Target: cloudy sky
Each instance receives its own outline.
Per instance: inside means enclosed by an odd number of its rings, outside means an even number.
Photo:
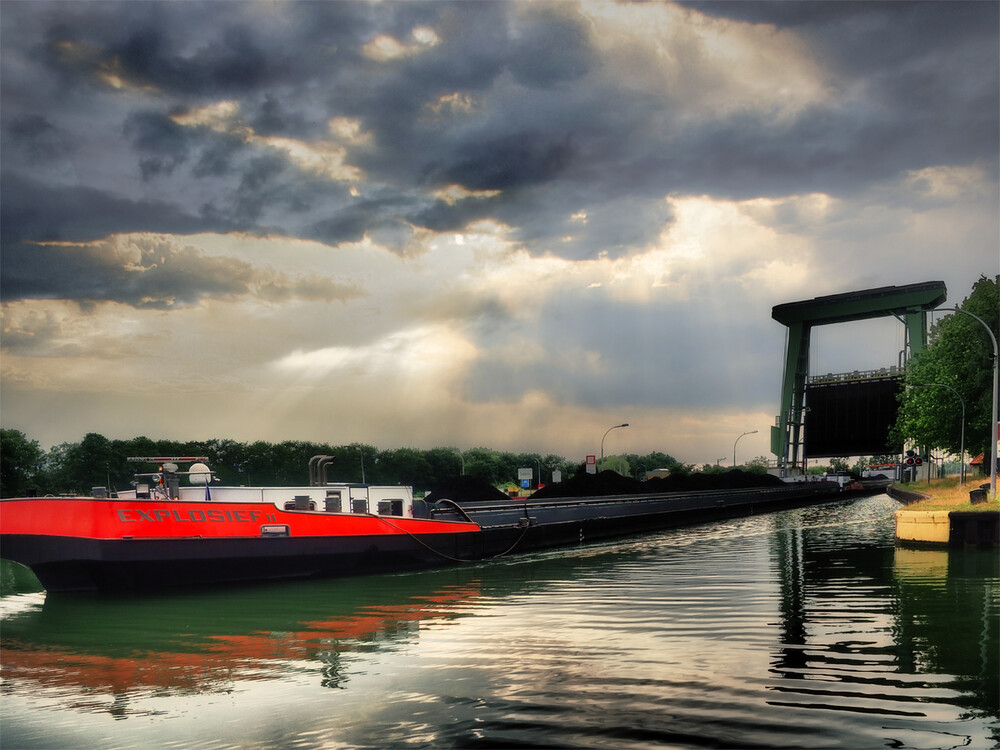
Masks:
[[[0,298],[2,302],[0,421],[47,446],[98,432],[110,437],[363,442],[382,448],[452,446],[555,453],[576,459],[597,451],[608,426],[630,422],[606,438],[607,453],[663,451],[685,461],[729,463],[739,434],[740,460],[766,454],[780,395],[785,328],[770,317],[774,305],[865,288],[942,279],[956,305],[981,275],[999,272],[1000,5],[994,2],[138,2],[4,1],[0,10]],[[902,326],[892,318],[814,331],[813,373],[891,366],[903,344]]]

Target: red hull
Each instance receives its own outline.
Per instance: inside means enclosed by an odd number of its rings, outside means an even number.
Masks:
[[[309,511],[282,510],[271,504],[255,502],[206,502],[100,499],[85,497],[68,498],[36,498],[0,500],[0,534],[36,534],[94,539],[244,538],[261,536],[266,526],[285,525],[291,536],[335,536],[454,533],[479,531],[479,526],[471,523],[361,514],[324,513]]]
[[[77,498],[31,498],[0,501],[0,556],[31,567],[47,590],[138,589],[297,577],[352,575],[440,565],[475,555],[480,527],[474,523],[372,515],[285,510],[263,503],[166,501]]]

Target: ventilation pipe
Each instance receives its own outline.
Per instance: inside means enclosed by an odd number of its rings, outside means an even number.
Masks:
[[[321,455],[315,455],[310,459],[308,464],[309,470],[309,486],[317,486],[318,484],[316,477],[316,465],[320,459],[325,457]]]
[[[328,465],[333,462],[335,456],[323,456],[317,464],[316,469],[316,474],[317,486],[325,486],[329,484],[327,473]]]
[[[310,486],[319,486],[327,483],[325,477],[322,471],[326,464],[332,461],[334,457],[327,455],[316,455],[311,458],[309,462],[309,480]]]

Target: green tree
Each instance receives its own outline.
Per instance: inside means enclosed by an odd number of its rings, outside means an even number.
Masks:
[[[44,454],[37,441],[29,440],[21,431],[10,429],[0,429],[0,497],[12,497],[23,496],[32,490],[37,490],[38,481],[41,477]]]
[[[849,472],[851,467],[846,456],[841,458],[830,458],[830,468],[832,472]]]
[[[501,482],[501,465],[499,454],[491,449],[480,447],[476,447],[464,452],[466,469],[466,474],[479,479],[490,484],[496,485]]]
[[[425,452],[425,457],[430,467],[432,474],[428,482],[432,487],[445,479],[456,476],[460,476],[463,472],[464,466],[464,456],[458,448],[448,447],[436,447]]]
[[[769,466],[769,459],[765,456],[759,456],[746,462],[742,467],[746,472],[756,474],[766,474]]]
[[[894,439],[958,454],[961,448],[962,426],[962,401],[965,406],[965,449],[972,457],[988,450],[991,442],[993,378],[992,343],[982,323],[962,313],[952,313],[933,324],[929,334],[928,346],[907,364],[904,381],[905,387],[899,397],[899,415],[892,434]],[[992,279],[982,276],[973,286],[972,291],[959,307],[983,320],[1000,340],[1000,274]]]
[[[424,451],[411,448],[399,448],[394,450],[384,451],[379,455],[380,481],[386,484],[398,484],[411,486],[415,489],[426,490],[436,483],[430,463],[427,459]]]
[[[47,492],[52,493],[68,493],[89,495],[92,487],[106,487],[113,471],[117,472],[121,459],[116,453],[109,438],[97,433],[88,433],[80,443],[63,444],[54,450],[52,460],[47,462]]]
[[[574,467],[575,466],[562,457],[554,454],[547,454],[542,458],[541,463],[543,475],[540,481],[544,483],[551,483],[553,471],[559,471],[563,479],[568,478]]]
[[[866,469],[867,471],[873,460],[866,456],[860,456],[851,468],[850,471],[861,476]]]
[[[597,467],[598,471],[603,471],[608,470],[616,472],[624,476],[632,476],[632,464],[629,460],[629,457],[625,455],[610,455],[598,460]]]

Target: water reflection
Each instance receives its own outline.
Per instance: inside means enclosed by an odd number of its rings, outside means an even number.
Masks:
[[[993,549],[914,550],[874,543],[866,517],[850,520],[853,504],[846,504],[830,516],[808,518],[807,513],[775,516],[776,532],[769,543],[780,590],[780,646],[775,653],[770,671],[778,678],[768,688],[781,696],[768,701],[774,706],[866,714],[885,722],[894,718],[922,718],[925,732],[938,735],[943,747],[968,745],[973,739],[952,722],[978,717],[997,718],[1000,707],[1000,655],[998,651],[998,559]],[[908,729],[902,729],[891,744],[906,745]],[[940,711],[942,704],[960,708],[955,715]]]
[[[944,551],[901,549],[895,550],[893,587],[899,605],[895,614],[893,635],[897,644],[901,671],[908,673],[938,673],[958,676],[960,688],[967,693],[969,707],[980,712],[996,714],[1000,705],[1000,560],[995,551],[973,548]]]
[[[279,679],[305,661],[322,663],[322,687],[340,688],[348,678],[341,661],[344,653],[389,649],[418,637],[420,622],[460,617],[460,608],[479,595],[479,582],[472,572],[448,571],[438,574],[295,583],[230,590],[201,591],[140,598],[91,595],[47,595],[42,602],[5,617],[0,658],[7,693],[30,693],[40,688],[72,697],[70,706],[89,711],[95,710],[94,696],[107,693],[112,699],[100,705],[114,715],[125,715],[128,695],[153,691],[195,694],[228,691],[235,681]]]
[[[422,628],[444,626],[475,613],[480,599],[492,603],[513,595],[526,597],[548,582],[574,578],[578,569],[619,563],[638,554],[634,548],[605,545],[585,549],[581,554],[534,555],[531,562],[516,559],[504,564],[451,568],[438,571],[329,580],[287,582],[141,596],[94,594],[23,594],[4,598],[0,667],[6,693],[29,695],[40,689],[71,697],[63,706],[87,711],[106,710],[115,715],[126,715],[127,695],[226,693],[237,681],[278,680],[302,670],[305,665],[321,664],[322,688],[343,688],[350,679],[344,656],[401,649],[418,641]],[[21,567],[3,560],[0,575],[8,587],[32,590],[37,586]],[[111,698],[98,704],[93,697],[103,693]]]

